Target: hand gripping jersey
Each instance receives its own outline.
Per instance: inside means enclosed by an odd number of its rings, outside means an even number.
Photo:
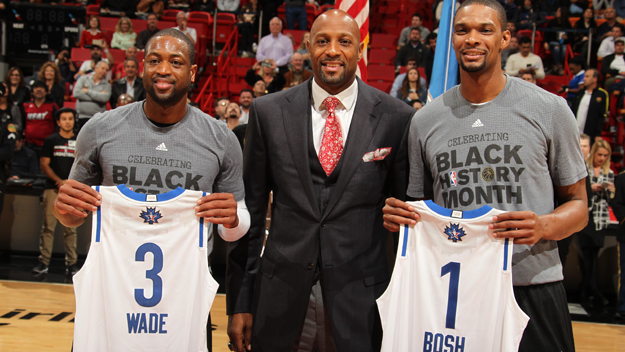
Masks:
[[[99,186],[93,187],[102,194],[102,204],[93,215],[92,241],[85,265],[73,278],[76,300],[74,352],[93,351],[206,351],[206,325],[210,308],[216,293],[218,285],[209,273],[207,255],[207,239],[209,235],[210,224],[202,218],[196,217],[194,208],[198,199],[207,193],[179,188],[162,194],[150,195],[135,193],[123,185],[109,187]]]
[[[529,319],[517,305],[513,294],[511,264],[513,249],[512,241],[492,237],[493,231],[488,228],[493,216],[504,212],[487,206],[471,211],[454,211],[441,207],[430,201],[410,203],[422,218],[414,227],[402,227],[396,261],[389,287],[377,301],[383,328],[382,352],[422,351],[427,352],[504,352],[517,351],[524,330]]]

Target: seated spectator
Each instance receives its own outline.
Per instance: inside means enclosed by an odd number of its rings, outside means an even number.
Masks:
[[[422,101],[418,99],[416,100],[411,100],[408,104],[417,110],[417,111],[421,109],[423,106],[424,105]]]
[[[48,94],[46,95],[46,99],[52,101],[57,104],[58,108],[63,107],[64,102],[65,88],[64,86],[60,84],[61,80],[61,76],[60,71],[57,65],[52,62],[48,62],[43,64],[39,71],[38,75],[38,79],[45,82],[48,87]]]
[[[601,59],[615,52],[615,41],[618,39],[622,39],[623,34],[622,30],[620,26],[614,26],[610,36],[606,37],[601,43],[597,52],[597,57]]]
[[[18,105],[13,102],[9,89],[5,83],[0,83],[0,121],[5,122],[11,123],[21,132],[23,129],[23,124],[21,110]]]
[[[508,23],[515,23],[517,22],[519,9],[515,2],[515,0],[506,0],[502,2],[502,4],[506,12],[506,15]],[[516,29],[515,27],[515,32],[512,36],[516,36]]]
[[[267,59],[272,59],[277,67],[279,67],[281,72],[285,74],[288,69],[288,64],[293,52],[293,46],[290,39],[281,33],[282,29],[282,22],[277,16],[270,20],[270,34],[263,37],[260,42],[256,54],[256,58],[259,63]]]
[[[433,32],[428,35],[427,40],[428,45],[429,43],[429,48],[426,53],[424,60],[425,60],[425,71],[426,77],[424,77],[429,83],[431,78],[432,73],[435,53],[436,49],[437,37],[437,33]]]
[[[567,103],[571,108],[577,95],[580,91],[584,89],[584,80],[585,70],[583,70],[583,59],[579,56],[575,56],[569,60],[569,68],[572,74],[573,74],[573,78],[569,82],[568,86],[564,86],[556,92],[560,94],[565,91],[567,92]]]
[[[594,18],[594,11],[590,8],[586,8],[583,12],[582,16],[575,24],[573,28],[580,30],[584,30],[587,32],[578,32],[574,33],[574,39],[572,45],[572,50],[577,53],[581,52],[584,45],[588,46],[588,30],[592,29],[593,33],[597,33],[597,26],[596,22]],[[594,42],[592,46],[595,46]],[[593,39],[592,37],[589,39]]]
[[[9,93],[14,104],[18,105],[22,114],[22,120],[19,125],[23,127],[25,114],[23,112],[23,104],[31,99],[31,92],[26,86],[24,82],[24,77],[22,72],[20,68],[16,67],[11,67],[7,72],[4,81],[7,85],[9,89]]]
[[[620,26],[621,33],[625,33],[625,26],[617,22],[616,17],[616,12],[614,7],[609,7],[605,10],[604,15],[606,21],[597,27],[596,35],[597,35],[599,41],[602,41],[610,35],[613,30],[614,26]]]
[[[533,84],[536,84],[536,77],[534,73],[532,72],[526,72],[521,75],[521,79],[522,79]]]
[[[531,53],[532,48],[531,43],[531,39],[528,37],[522,37],[519,39],[520,45],[520,52],[515,54],[510,55],[506,63],[505,72],[509,75],[519,77],[524,73],[529,72],[535,73],[537,79],[544,79],[545,75],[541,58],[537,55]]]
[[[141,78],[137,74],[138,63],[136,59],[131,58],[125,60],[124,64],[125,70],[125,76],[113,82],[111,95],[109,101],[112,108],[116,108],[118,99],[121,95],[126,94],[131,96],[136,101],[144,100],[146,97],[146,92]]]
[[[79,115],[78,122],[79,131],[85,123],[95,114],[106,110],[106,104],[109,100],[111,93],[111,85],[106,78],[109,68],[109,64],[103,60],[97,63],[93,76],[89,75],[81,76],[76,83],[73,90],[73,95],[77,100],[76,105],[76,109]]]
[[[229,129],[232,130],[236,127],[239,126],[240,122],[239,120],[241,116],[241,112],[240,108],[238,104],[234,102],[230,102],[226,108],[225,113],[225,115],[227,120],[227,124]]]
[[[571,41],[567,32],[563,31],[558,32],[552,31],[546,31],[544,34],[544,49],[547,51],[551,51],[553,56],[554,65],[552,69],[553,74],[562,76],[564,73],[564,67],[563,69],[566,53],[566,47]],[[568,11],[567,7],[557,7],[555,18],[548,22],[546,28],[555,29],[562,29],[564,30],[572,28],[569,19]]]
[[[70,58],[70,52],[66,49],[62,49],[58,54],[55,63],[59,68],[62,80],[62,83],[72,83],[74,80],[74,76],[78,70]]]
[[[97,63],[101,61],[108,63],[110,65],[114,65],[114,59],[108,48],[104,47],[104,51],[107,57],[108,58],[102,59],[102,48],[96,45],[92,45],[90,52],[91,56],[91,60],[85,60],[80,67],[79,70],[74,77],[77,81],[82,75],[88,75],[94,72]],[[112,75],[109,71],[107,79],[111,81]]]
[[[511,32],[511,37],[517,37],[517,35],[516,22],[509,19],[508,20],[506,25],[506,29]]]
[[[555,16],[558,9],[565,6],[568,14],[568,8],[570,5],[570,0],[546,0],[537,2],[537,7],[543,16]]]
[[[313,76],[313,72],[308,70],[304,69],[304,61],[302,55],[297,52],[292,54],[291,63],[292,68],[284,75],[285,81],[284,88],[288,88],[293,87],[307,80]]]
[[[193,11],[200,11],[210,13],[214,13],[215,9],[215,4],[213,0],[197,0],[193,6]]]
[[[119,107],[127,105],[132,103],[135,102],[134,98],[128,94],[123,94],[119,96],[117,100],[117,107]]]
[[[24,103],[24,110],[26,114],[24,132],[25,144],[36,152],[40,157],[41,148],[45,139],[55,131],[55,122],[54,117],[59,108],[56,103],[45,99],[48,92],[48,85],[43,81],[37,79],[32,86],[32,100],[28,102]]]
[[[86,26],[87,28],[81,32],[81,35],[79,45],[82,48],[95,44],[101,46],[106,40],[104,34],[100,30],[100,22],[98,16],[90,16]],[[96,42],[94,43],[94,39]]]
[[[605,86],[608,90],[615,83],[617,79],[621,79],[625,78],[625,62],[624,58],[625,46],[625,40],[622,38],[618,38],[614,43],[614,53],[609,55],[605,56],[602,64],[601,71],[604,75],[605,81]]]
[[[411,29],[415,28],[419,29],[421,42],[423,43],[425,39],[430,34],[430,30],[422,25],[422,18],[420,14],[414,14],[411,21],[411,25],[406,27],[402,29],[398,42],[398,49],[408,43],[410,40]]]
[[[591,137],[591,143],[594,143],[596,138],[601,135],[603,123],[606,118],[609,104],[608,95],[604,89],[598,87],[599,72],[595,69],[589,69],[585,71],[584,82],[584,90],[578,93],[577,97],[573,105],[572,111],[576,116],[580,134],[583,133]]]
[[[420,67],[424,65],[424,60],[427,49],[421,42],[420,30],[417,28],[412,28],[410,32],[410,41],[405,45],[397,52],[394,64],[397,70],[398,71],[401,66],[407,65],[408,58],[412,57],[416,58],[418,62]]]
[[[312,70],[312,66],[311,62],[306,45],[307,41],[309,41],[310,37],[310,32],[305,32],[302,37],[302,41],[296,51],[297,53],[301,54],[304,61],[304,69],[308,70]]]
[[[214,104],[215,114],[215,118],[218,120],[226,122],[227,120],[226,113],[226,109],[227,107],[230,103],[229,99],[225,97],[221,97],[216,100]]]
[[[140,14],[143,19],[146,13],[147,15],[149,21],[149,13],[154,15],[156,19],[160,19],[164,13],[165,4],[164,1],[158,0],[140,0],[137,5],[136,9]],[[139,48],[143,50],[145,43],[147,43],[147,39],[143,44],[143,47]]]
[[[8,180],[16,180],[28,178],[34,178],[40,172],[39,167],[39,159],[36,153],[31,149],[25,146],[22,135],[19,131],[14,133],[16,137],[14,154],[11,158],[11,168]]]
[[[501,61],[502,65],[502,69],[505,69],[505,65],[509,56],[511,55],[519,52],[519,41],[517,37],[511,36],[509,44],[507,48],[502,50]]]
[[[126,75],[125,68],[125,61],[123,62],[117,63],[113,65],[112,74],[113,78],[116,80],[120,79]],[[137,60],[138,54],[138,49],[135,47],[129,47],[125,52],[125,58],[126,60],[133,59]],[[144,65],[143,60],[139,63],[137,75],[142,78]]]
[[[248,89],[242,89],[239,95],[239,103],[241,111],[241,116],[239,120],[239,124],[247,124],[249,120],[249,113],[252,101],[254,98],[253,92]]]
[[[421,100],[422,102],[426,101],[427,97],[427,87],[422,85],[420,80],[419,71],[415,68],[411,68],[407,72],[401,87],[397,93],[396,97],[408,103],[412,100]]]
[[[254,85],[258,80],[263,80],[265,83],[267,93],[273,93],[282,90],[285,85],[285,78],[283,74],[279,72],[276,72],[276,64],[274,60],[270,59],[265,59],[265,60],[255,63],[253,67],[248,71],[244,79],[250,85]]]
[[[137,35],[136,42],[136,47],[140,50],[144,50],[147,43],[149,39],[159,31],[161,30],[157,28],[158,23],[158,19],[156,13],[150,13],[147,17],[147,22],[148,28],[142,31]]]
[[[525,29],[532,29],[534,24],[537,23],[538,18],[538,14],[533,7],[532,0],[523,0],[523,6],[519,9],[518,14],[518,21],[516,24],[516,28],[520,30]]]
[[[136,40],[137,34],[134,32],[133,27],[131,20],[127,17],[122,17],[118,22],[115,29],[111,43],[111,47],[113,48],[125,50],[130,47],[134,47]]]
[[[392,86],[390,94],[392,96],[397,96],[398,91],[400,90],[408,72],[397,75]],[[414,57],[410,57],[406,65],[406,69],[409,70],[414,68],[415,70],[418,66],[418,60]],[[423,87],[427,87],[427,83],[424,77],[420,77],[420,85]]]
[[[285,13],[287,28],[294,31],[296,22],[299,30],[307,30],[307,16],[305,4],[306,4],[306,0],[285,0]]]
[[[253,86],[254,99],[262,96],[268,93],[267,91],[265,82],[262,80],[258,80]]]
[[[107,13],[114,12],[119,13],[120,17],[132,17],[136,11],[136,1],[120,0],[103,0],[100,5],[100,13],[105,14],[109,14]]]
[[[217,7],[221,12],[226,11],[233,12],[238,10],[239,8],[240,1],[238,0],[217,0]]]
[[[195,44],[197,41],[197,33],[195,29],[190,27],[188,27],[188,21],[185,13],[183,12],[179,12],[176,16],[176,18],[177,26],[172,28],[175,28],[186,34],[192,41]]]

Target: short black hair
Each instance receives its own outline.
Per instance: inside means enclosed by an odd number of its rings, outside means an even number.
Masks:
[[[124,60],[123,66],[125,67],[127,62],[130,61],[134,62],[138,70],[139,66],[139,64],[137,59],[133,58],[128,58]]]
[[[182,40],[186,45],[187,49],[187,53],[189,57],[190,65],[193,65],[195,60],[195,45],[187,35],[178,29],[176,28],[168,28],[158,32],[153,36],[149,39],[145,46],[146,50],[149,47],[152,41],[159,37],[165,37],[167,36]]]
[[[411,28],[410,32],[414,31],[416,31],[414,30],[419,31],[420,34],[421,30],[420,32],[420,28],[414,27],[412,28]]]
[[[418,66],[418,58],[414,56],[412,56],[408,58],[406,62],[406,63],[413,62],[413,61],[417,63]]]
[[[583,64],[584,62],[581,56],[575,56],[569,59],[569,64],[573,64],[578,65],[583,67]]]
[[[422,16],[418,13],[414,13],[416,14],[413,14],[411,18],[416,17],[417,17],[421,20],[422,20]]]
[[[239,94],[240,95],[245,92],[249,92],[250,94],[254,95],[252,90],[247,88],[245,88],[241,90]]]
[[[496,11],[497,15],[497,20],[499,21],[502,31],[506,30],[507,18],[506,12],[504,8],[501,3],[496,0],[468,0],[461,4],[457,11],[465,7],[472,5],[481,5],[492,9]]]
[[[437,38],[437,33],[433,32],[432,32],[427,36],[426,41],[427,42],[429,42],[431,40],[436,40]]]
[[[72,113],[73,117],[76,122],[77,118],[77,112],[75,109],[67,107],[65,107],[56,111],[55,116],[54,116],[56,121],[59,121],[61,116],[61,114],[69,112]]]
[[[48,88],[47,84],[43,81],[39,80],[37,80],[32,84],[31,88],[33,89],[39,87],[40,87],[44,88],[46,92],[48,92]]]
[[[521,45],[529,43],[531,44],[531,38],[526,36],[521,36],[523,37],[519,38],[519,44]]]

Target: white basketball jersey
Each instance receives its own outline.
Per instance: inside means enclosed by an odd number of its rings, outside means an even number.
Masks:
[[[409,202],[422,217],[414,227],[401,227],[397,257],[389,287],[377,301],[383,329],[382,352],[422,351],[427,352],[504,352],[517,351],[524,330],[529,319],[518,306],[513,294],[511,265],[513,250],[512,240],[493,238],[493,231],[488,228],[493,216],[504,212],[487,206],[471,211],[454,211],[440,207],[431,201]]]
[[[150,195],[135,193],[123,185],[109,187],[93,186],[102,196],[102,204],[93,215],[92,238],[91,245],[84,267],[73,277],[76,300],[76,310],[73,348],[75,352],[93,351],[207,351],[206,328],[209,311],[219,286],[209,273],[207,254],[207,242],[211,224],[195,215],[196,201],[207,193],[179,188],[162,194]]]

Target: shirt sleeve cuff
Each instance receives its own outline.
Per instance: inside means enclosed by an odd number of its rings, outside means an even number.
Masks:
[[[250,215],[244,200],[240,200],[242,201],[237,202],[237,214],[239,221],[238,225],[233,228],[227,228],[222,225],[218,225],[218,232],[221,238],[228,242],[236,241],[245,235],[249,229],[251,222]]]

